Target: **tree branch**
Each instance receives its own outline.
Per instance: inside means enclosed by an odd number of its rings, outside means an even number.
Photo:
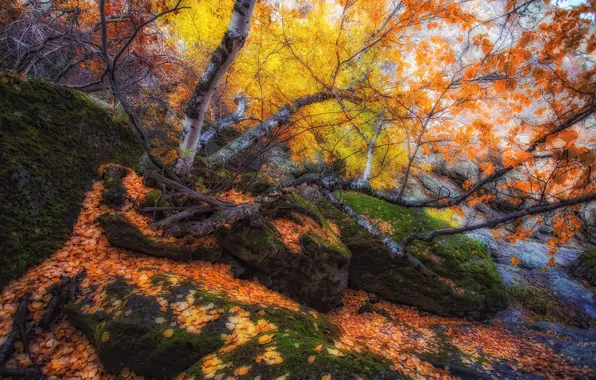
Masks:
[[[403,241],[402,245],[407,245],[416,240],[431,242],[435,237],[459,234],[483,228],[494,228],[516,219],[531,215],[535,215],[550,212],[558,209],[596,200],[596,193],[579,197],[554,203],[531,206],[519,211],[515,212],[484,222],[457,228],[440,229],[425,233],[416,233],[412,234]]]
[[[270,117],[259,124],[253,127],[221,149],[217,152],[202,160],[208,167],[220,167],[226,164],[235,155],[247,149],[257,142],[265,136],[275,131],[290,121],[291,117],[302,108],[313,104],[323,102],[335,98],[335,95],[328,91],[321,91],[314,94],[302,96],[285,105]],[[346,92],[346,97],[351,99],[350,94]]]
[[[226,116],[206,130],[200,137],[198,146],[197,151],[202,151],[209,142],[221,131],[226,128],[243,120],[244,115],[245,111],[248,106],[246,98],[240,93],[238,93],[235,100],[238,106],[237,109],[233,114]]]
[[[438,276],[426,267],[421,261],[406,252],[402,246],[401,246],[390,237],[379,230],[342,201],[336,198],[333,193],[327,190],[323,190],[322,193],[334,206],[347,215],[362,228],[378,240],[388,249],[390,257],[394,259],[398,259],[405,258],[407,262],[424,275],[429,278],[435,278]]]

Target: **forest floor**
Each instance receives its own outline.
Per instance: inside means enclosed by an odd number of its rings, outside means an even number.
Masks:
[[[482,367],[487,375],[507,378],[512,372],[537,374],[549,378],[588,378],[590,369],[575,367],[553,351],[535,332],[523,329],[513,329],[498,319],[485,323],[474,323],[462,319],[442,317],[419,313],[415,308],[382,302],[374,305],[387,313],[357,313],[368,298],[366,293],[351,290],[345,293],[344,306],[328,315],[342,330],[339,345],[346,350],[365,348],[392,361],[397,370],[414,378],[453,378],[453,372],[439,364],[455,354],[461,359],[458,366]],[[107,273],[114,273],[139,287],[148,273],[136,271],[140,267],[158,268],[174,275],[190,276],[208,287],[226,293],[231,300],[273,308],[298,309],[300,305],[286,297],[255,282],[235,279],[227,266],[196,261],[191,263],[176,263],[169,260],[140,256],[128,251],[110,246],[97,219],[108,207],[101,204],[103,186],[101,182],[95,182],[85,198],[80,215],[69,240],[49,258],[4,288],[0,296],[0,344],[4,343],[12,328],[12,319],[20,298],[30,291],[33,301],[30,305],[30,320],[39,321],[50,298],[46,293],[47,288],[64,276],[73,276],[85,268],[88,274],[81,286],[87,288],[105,284]],[[17,344],[7,367],[26,367],[36,364],[49,378],[76,379],[111,379],[117,377],[105,371],[90,342],[65,319],[61,318],[46,332],[38,331],[30,344],[31,358],[24,353],[23,344]],[[142,184],[141,178],[132,173],[125,178],[124,183],[131,199],[122,212],[146,234],[158,239],[171,240],[148,228],[150,219],[135,212],[133,203],[141,200],[148,191]],[[141,378],[128,371],[123,371],[119,378]],[[208,239],[197,242],[180,242],[184,244],[212,244]],[[505,365],[507,371],[501,372]]]

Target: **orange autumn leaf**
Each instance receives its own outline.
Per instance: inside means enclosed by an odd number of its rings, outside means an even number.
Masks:
[[[468,80],[474,78],[476,75],[478,71],[478,67],[476,66],[471,66],[467,68],[464,74],[464,79]]]
[[[487,55],[491,52],[493,47],[492,43],[488,39],[484,39],[482,43],[482,50],[485,55]]]
[[[243,376],[249,373],[249,372],[252,367],[250,366],[241,366],[234,371],[234,375],[237,376]]]
[[[514,256],[511,259],[512,264],[516,267],[518,266],[520,262],[518,258]]]
[[[495,171],[495,169],[494,165],[490,162],[484,167],[484,173],[488,176],[492,175]]]
[[[273,334],[268,335],[266,334],[261,336],[258,339],[258,343],[262,345],[266,344],[270,342],[271,342],[272,338],[273,338]]]
[[[163,335],[167,338],[168,338],[172,337],[174,333],[174,329],[168,329],[164,331]]]
[[[104,343],[108,342],[110,339],[110,334],[106,331],[102,333],[101,338],[101,342]]]
[[[494,85],[494,90],[498,93],[502,93],[506,91],[507,89],[507,81],[502,79],[501,80],[497,80]]]
[[[558,133],[556,136],[560,139],[562,140],[568,145],[575,141],[578,137],[578,132],[574,130],[567,129]]]

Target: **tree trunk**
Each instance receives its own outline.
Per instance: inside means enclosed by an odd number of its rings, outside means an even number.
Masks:
[[[381,116],[375,128],[374,135],[370,140],[366,139],[367,145],[367,155],[365,167],[361,180],[362,183],[369,183],[372,170],[372,167],[376,142],[382,129],[384,123],[383,116]]]
[[[193,164],[197,149],[206,112],[213,96],[223,77],[230,67],[243,46],[248,35],[249,27],[256,0],[236,0],[229,26],[220,44],[211,57],[210,62],[186,107],[183,128],[184,138],[180,146],[181,154],[175,168],[176,174],[185,174],[189,172]]]
[[[224,165],[234,156],[250,147],[266,135],[271,133],[287,123],[295,112],[304,107],[331,99],[333,95],[325,90],[314,94],[303,96],[294,100],[289,104],[287,104],[273,115],[250,129],[217,152],[205,159],[205,163],[209,166],[214,167],[219,167]]]

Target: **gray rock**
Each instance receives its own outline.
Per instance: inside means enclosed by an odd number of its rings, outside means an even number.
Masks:
[[[591,368],[596,368],[596,342],[572,342],[561,350],[559,353],[567,359],[567,361],[574,365],[579,366]]]
[[[525,272],[521,268],[517,268],[513,266],[499,263],[498,262],[495,266],[498,272],[502,277],[506,287],[509,288],[515,284],[521,281],[526,277],[523,272]]]
[[[547,277],[554,297],[562,302],[573,304],[581,313],[586,315],[590,319],[596,319],[596,298],[591,290],[578,281],[570,278],[563,270],[552,270],[547,272]]]
[[[514,331],[518,331],[525,328],[529,322],[523,315],[523,310],[518,308],[510,307],[498,313],[494,318],[501,321],[509,328]]]
[[[496,240],[488,230],[477,230],[467,235],[486,246],[494,260],[498,271],[508,288],[514,285],[519,286],[530,283],[546,290],[564,307],[571,308],[578,316],[578,320],[585,324],[589,325],[591,320],[596,320],[596,297],[591,289],[570,274],[576,268],[578,260],[581,254],[581,250],[567,247],[560,247],[555,257],[555,268],[548,268],[549,254],[549,247],[535,240],[519,242],[513,244],[500,240]],[[520,261],[518,266],[513,265],[512,260],[513,256]],[[548,269],[543,272],[544,267]]]
[[[549,254],[549,248],[544,244],[533,241],[529,241],[519,242],[512,244],[502,241],[497,241],[496,244],[487,247],[491,250],[491,255],[496,258],[497,262],[507,264],[511,264],[511,258],[516,257],[519,261],[519,266],[526,269],[533,270],[540,270],[547,267],[548,262],[550,258]],[[555,263],[560,266],[567,267],[571,265],[579,256],[581,252],[579,250],[568,248],[560,248],[555,258]]]
[[[545,321],[541,321],[531,326],[532,329],[537,331],[549,333],[550,332],[554,333],[558,335],[563,335],[575,341],[588,342],[596,342],[596,330],[584,329],[569,327],[556,323],[549,322]]]

